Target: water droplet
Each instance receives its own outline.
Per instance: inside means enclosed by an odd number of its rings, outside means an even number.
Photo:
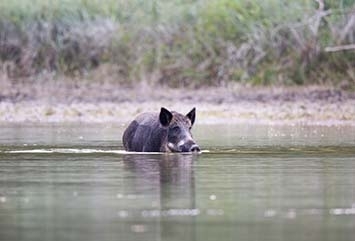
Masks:
[[[274,217],[276,215],[276,211],[272,209],[269,209],[264,212],[264,217]]]
[[[344,210],[341,208],[334,208],[336,209],[331,209],[330,212],[330,214],[335,215],[340,215],[344,214]]]
[[[5,203],[7,200],[7,198],[3,196],[1,198],[0,196],[0,201],[1,203]]]
[[[355,208],[349,208],[345,209],[345,214],[348,215],[355,215]]]
[[[213,201],[216,200],[217,196],[216,198],[216,195],[211,195],[210,194],[209,199]]]

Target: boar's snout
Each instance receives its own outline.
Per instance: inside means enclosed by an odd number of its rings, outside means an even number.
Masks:
[[[182,152],[200,152],[200,148],[199,147],[195,142],[191,141],[187,142],[179,146],[179,150]]]
[[[200,152],[200,149],[198,145],[196,144],[192,145],[190,148],[190,152]]]

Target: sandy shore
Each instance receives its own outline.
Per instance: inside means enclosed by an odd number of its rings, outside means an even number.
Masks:
[[[266,88],[244,87],[239,85],[224,87],[206,88],[195,90],[190,90],[159,88],[153,88],[141,84],[134,88],[123,87],[116,83],[103,82],[95,83],[88,81],[37,81],[16,82],[5,80],[0,80],[0,123],[6,124],[13,123],[51,123],[72,122],[95,123],[126,123],[139,113],[146,111],[159,111],[161,106],[184,113],[189,111],[193,107],[197,107],[197,123],[244,123],[267,124],[342,125],[355,125],[355,92],[340,90],[329,87],[314,86],[310,87],[280,87]]]

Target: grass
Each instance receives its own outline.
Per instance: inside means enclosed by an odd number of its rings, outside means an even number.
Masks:
[[[326,0],[324,8],[319,11],[317,1],[301,0],[297,1],[277,0],[150,0],[52,0],[13,0],[15,1],[0,1],[0,62],[3,67],[0,71],[10,79],[37,75],[47,72],[63,75],[87,76],[95,81],[109,78],[127,85],[134,85],[140,82],[145,82],[152,85],[164,85],[176,87],[192,87],[221,85],[233,82],[256,85],[271,85],[340,84],[353,85],[355,81],[354,64],[355,57],[352,50],[329,52],[325,51],[326,47],[355,44],[355,6],[352,0]]]

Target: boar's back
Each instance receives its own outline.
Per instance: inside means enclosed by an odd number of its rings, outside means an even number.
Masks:
[[[162,150],[164,136],[166,131],[161,127],[158,119],[158,115],[154,113],[144,113],[139,116],[129,125],[124,134],[123,139],[124,146],[127,151],[146,152],[158,152]]]

